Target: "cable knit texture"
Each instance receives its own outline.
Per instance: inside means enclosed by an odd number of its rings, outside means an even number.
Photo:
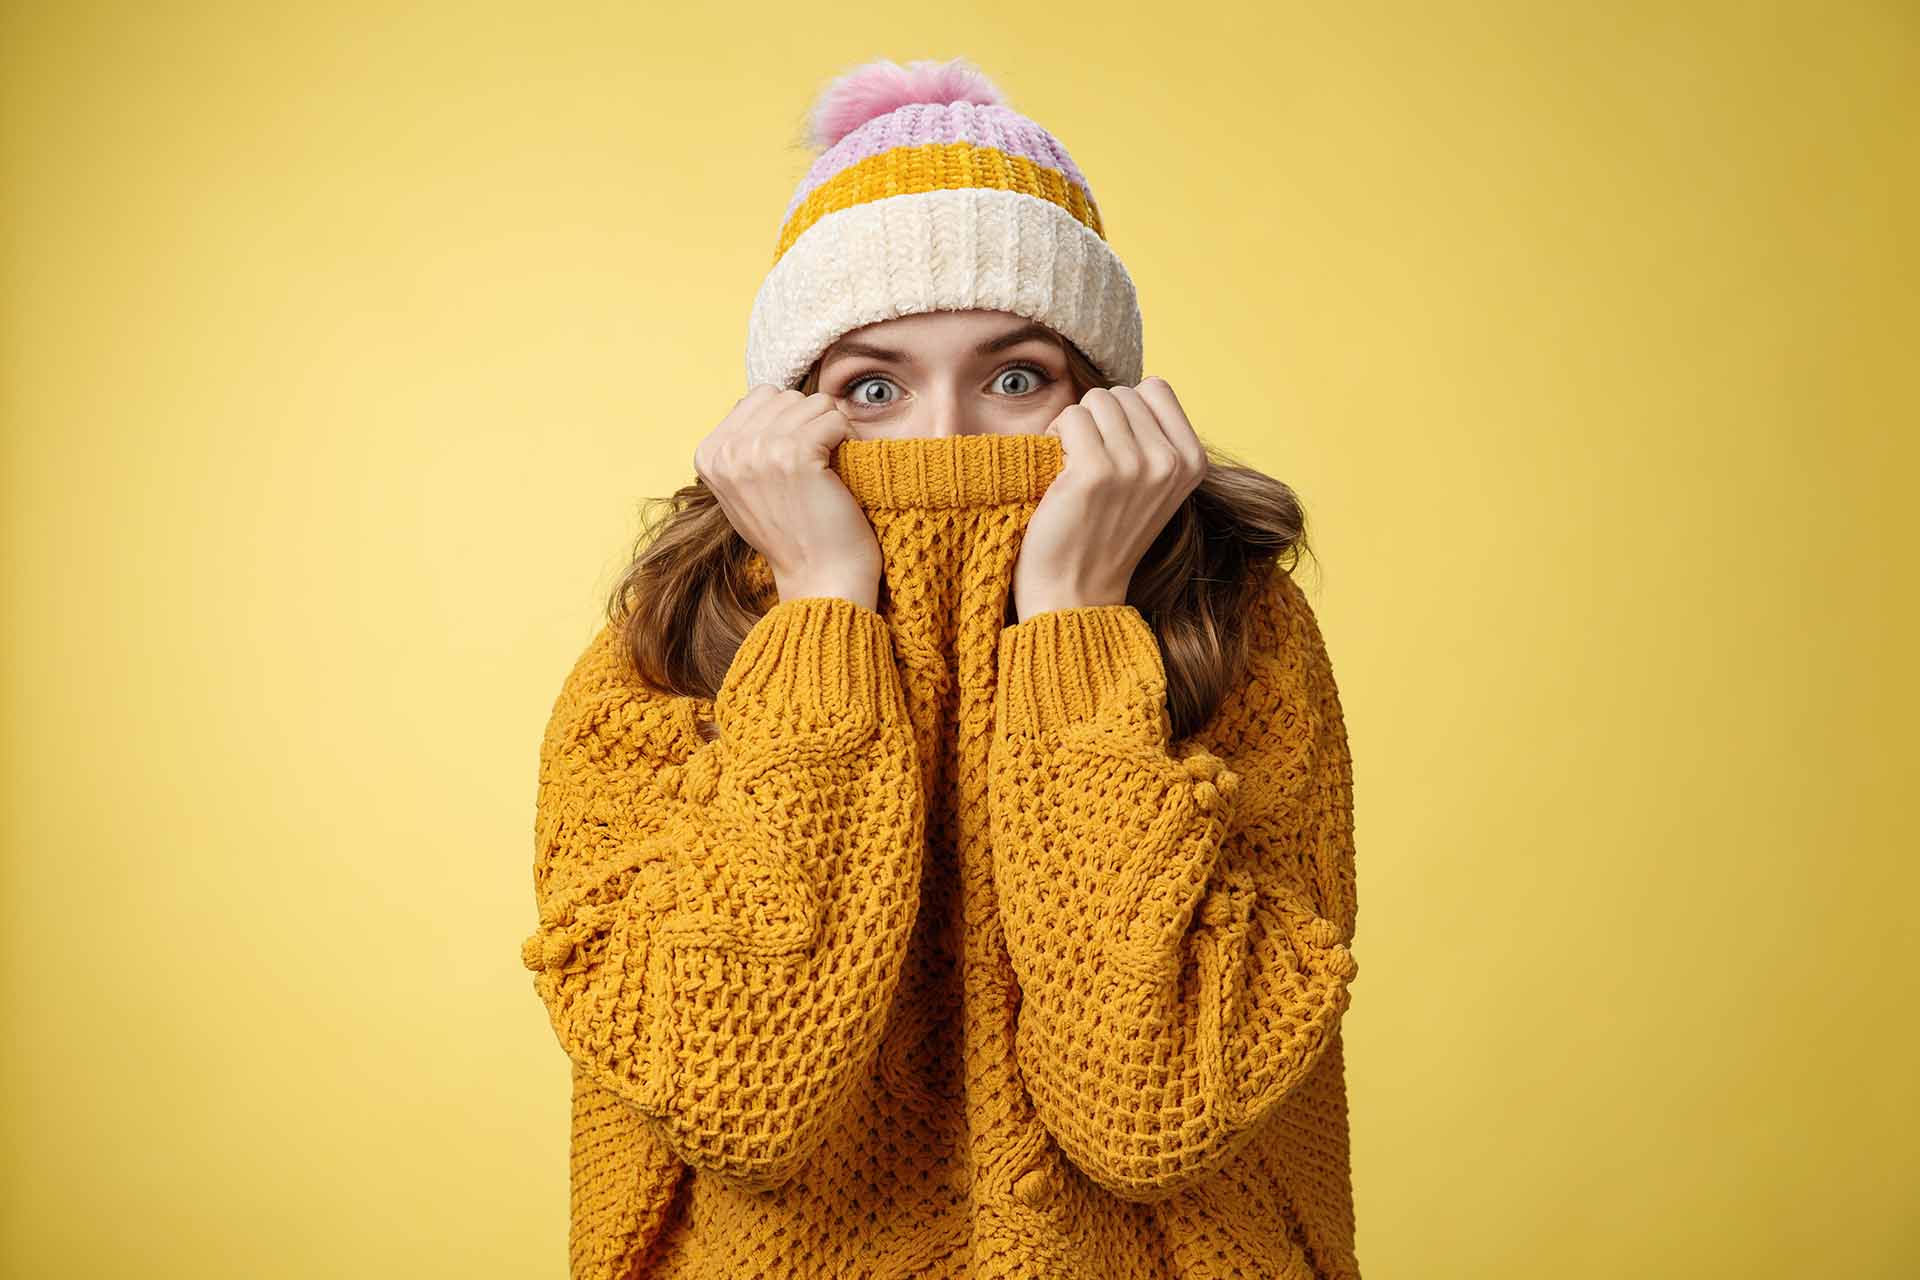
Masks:
[[[885,570],[878,611],[833,596],[777,600],[764,560],[753,556],[753,582],[765,606],[713,700],[652,694],[626,675],[614,628],[602,628],[563,682],[540,750],[534,877],[539,920],[521,955],[572,1067],[570,1274],[574,1277],[1007,1277],[1085,1280],[1179,1277],[1357,1277],[1341,1027],[1356,969],[1352,773],[1339,697],[1316,617],[1292,577],[1275,569],[1251,614],[1251,666],[1202,728],[1169,742],[1165,667],[1152,625],[1130,604],[1061,609],[1003,625],[1025,523],[1064,457],[1053,436],[992,436],[843,442],[832,463],[877,529]]]

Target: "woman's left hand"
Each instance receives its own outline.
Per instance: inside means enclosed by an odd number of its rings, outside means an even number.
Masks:
[[[1153,376],[1133,387],[1094,388],[1058,415],[1043,433],[1059,437],[1065,449],[1062,469],[1046,489],[1027,526],[1014,571],[1013,594],[1018,620],[1058,608],[1124,603],[1133,572],[1166,523],[1207,473],[1208,456],[1165,379]]]

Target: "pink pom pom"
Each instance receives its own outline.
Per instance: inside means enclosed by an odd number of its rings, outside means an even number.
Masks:
[[[868,121],[904,105],[915,103],[943,104],[962,101],[985,105],[1005,104],[1005,99],[995,85],[962,57],[943,61],[928,59],[910,61],[905,67],[885,58],[869,61],[836,78],[821,93],[810,114],[809,139],[817,149],[825,150]]]

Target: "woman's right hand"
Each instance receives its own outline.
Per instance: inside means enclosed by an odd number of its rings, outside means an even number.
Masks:
[[[762,383],[749,391],[694,451],[694,468],[717,498],[734,529],[769,562],[782,601],[809,596],[841,596],[875,609],[882,564],[878,540],[865,514],[830,463],[831,449],[851,435],[850,423],[825,392],[811,395]]]

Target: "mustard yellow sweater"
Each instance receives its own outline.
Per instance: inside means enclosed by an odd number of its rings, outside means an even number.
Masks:
[[[539,919],[521,954],[572,1066],[570,1274],[574,1277],[1017,1277],[1024,1278],[1357,1277],[1340,1020],[1349,1003],[1355,906],[1350,759],[1338,693],[1316,618],[1292,577],[1276,570],[1254,616],[1252,668],[1201,731],[1170,743],[1162,656],[1148,621],[1131,605],[1061,609],[1003,625],[1024,523],[1063,461],[1058,439],[1024,435],[843,442],[833,463],[877,529],[887,584],[877,612],[836,597],[779,600],[757,555],[754,579],[767,604],[712,701],[650,694],[625,675],[615,632],[602,629],[564,681],[540,751],[534,875]],[[707,742],[695,726],[710,714],[720,737]]]

